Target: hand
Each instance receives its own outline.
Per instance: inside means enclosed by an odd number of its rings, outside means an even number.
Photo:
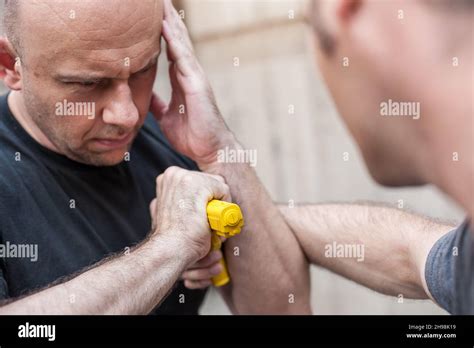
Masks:
[[[227,146],[232,147],[235,142],[234,136],[226,125],[219,111],[210,85],[194,53],[187,29],[173,6],[170,0],[164,0],[164,9],[163,35],[167,43],[167,54],[170,65],[169,71],[172,88],[172,96],[169,106],[156,95],[153,95],[150,106],[150,110],[159,122],[164,134],[175,149],[194,160],[202,170],[216,161],[217,151]]]
[[[182,252],[186,260],[186,268],[209,254],[211,233],[206,211],[208,202],[213,199],[218,199],[230,201],[230,191],[223,178],[218,176],[191,171],[176,167],[170,167],[157,178],[157,196],[150,205],[150,210],[152,218],[152,231],[151,239],[157,238],[166,240],[178,252]]]
[[[211,251],[208,255],[191,266],[183,273],[182,278],[184,281],[184,285],[189,289],[201,289],[206,288],[212,285],[212,277],[213,277],[221,273],[223,269],[219,262],[223,256],[222,251],[218,250],[216,251]]]

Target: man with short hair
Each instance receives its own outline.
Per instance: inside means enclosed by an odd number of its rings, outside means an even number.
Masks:
[[[310,261],[384,294],[419,299],[430,298],[452,314],[474,314],[474,237],[470,223],[474,216],[473,31],[474,1],[467,0],[413,1],[340,0],[326,1],[312,2],[311,24],[318,47],[317,52],[319,65],[340,113],[358,144],[372,176],[380,184],[391,186],[434,184],[461,206],[469,218],[458,228],[400,210],[376,204],[326,204],[280,208],[287,222],[280,227],[290,226]],[[215,166],[212,173],[223,175],[235,195],[237,187],[250,192],[260,186],[248,176],[230,171]],[[326,245],[364,246],[364,257],[331,257],[326,254]],[[180,124],[175,124],[164,122],[164,131],[174,146],[179,145]],[[207,134],[208,138],[232,138],[223,126]],[[214,113],[214,124],[219,124],[221,115]],[[208,158],[218,150],[207,147]],[[200,158],[184,151],[199,164]],[[239,242],[236,237],[227,244]],[[209,121],[211,116],[201,116]]]
[[[206,213],[207,202],[212,199],[237,199],[244,210],[245,228],[242,234],[251,234],[239,241],[240,255],[228,260],[233,282],[222,290],[235,313],[310,313],[308,265],[301,251],[294,253],[285,252],[286,245],[299,250],[299,244],[289,229],[280,231],[286,244],[275,247],[272,242],[263,244],[251,235],[258,230],[259,238],[265,239],[278,221],[263,223],[251,216],[265,209],[265,200],[246,203],[242,196],[231,197],[228,187],[221,176],[197,172],[197,164],[171,148],[149,110],[162,33],[172,48],[169,53],[173,94],[167,113],[171,114],[184,104],[187,110],[202,112],[197,101],[210,95],[193,76],[182,74],[187,62],[173,48],[184,40],[171,34],[179,31],[181,21],[169,1],[151,0],[129,1],[55,1],[51,0],[23,1],[8,0],[5,4],[7,36],[0,39],[0,69],[5,85],[12,91],[0,100],[0,244],[10,247],[37,246],[37,260],[6,253],[0,258],[0,299],[4,299],[0,314],[142,314],[150,313],[197,314],[205,293],[197,288],[210,286],[210,280],[179,281],[183,273],[211,276],[221,273],[221,252],[210,253],[210,230]],[[194,140],[182,130],[182,144],[195,145]],[[191,154],[205,155],[201,148],[193,147]],[[205,162],[199,161],[200,170],[205,170]],[[206,124],[205,130],[221,125]],[[178,121],[189,116],[180,114]],[[287,301],[291,293],[295,301]]]

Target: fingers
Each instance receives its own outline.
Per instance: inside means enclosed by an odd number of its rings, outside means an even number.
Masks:
[[[184,35],[188,35],[186,31],[186,33],[182,30],[178,33],[174,30],[181,30],[178,28],[171,28],[169,22],[165,21],[163,23],[163,36],[167,42],[168,46],[167,52],[169,61],[175,63],[179,71],[183,76],[188,77],[193,76],[199,68],[195,57],[191,47],[187,47],[185,43],[188,39],[183,39]]]
[[[225,183],[225,179],[221,176],[219,175],[209,174],[205,174],[208,175],[210,177],[211,177],[217,180],[222,183]]]
[[[156,198],[151,202],[149,207],[151,216],[153,217],[155,215],[157,200]]]
[[[231,195],[229,186],[226,183],[223,177],[216,175],[186,170],[181,168],[175,167],[171,167],[167,169],[167,173],[168,171],[179,172],[174,174],[181,174],[187,176],[188,183],[186,184],[195,186],[196,185],[205,189],[201,191],[201,198],[205,199],[209,201],[213,199],[223,200],[227,200],[231,203]]]
[[[162,191],[163,193],[163,185],[164,177],[165,173],[163,173],[158,176],[156,180],[156,197],[159,197],[161,193]],[[167,169],[168,171],[171,167]]]
[[[189,190],[192,188],[198,187],[196,204],[202,209],[205,209],[205,206],[201,207],[202,203],[215,199],[224,200],[230,202],[232,201],[230,189],[223,178],[217,175],[214,175],[187,170],[179,167],[172,166],[172,167],[167,168],[165,172],[157,177],[156,182],[156,196],[160,198],[160,194],[166,187],[178,185]],[[164,181],[168,182],[164,188]],[[178,181],[174,181],[175,178]]]
[[[156,211],[157,199],[155,198],[150,204],[149,208],[150,210],[150,215],[152,219],[152,230],[155,230],[156,226]]]
[[[189,270],[204,268],[206,268],[210,267],[218,262],[223,256],[221,251],[220,250],[216,250],[211,252],[205,257],[197,262],[188,269]]]
[[[184,283],[185,287],[192,290],[201,289],[207,288],[208,287],[212,285],[212,281],[211,280],[195,281],[185,280]]]
[[[208,201],[215,199],[227,201],[231,202],[231,196],[230,189],[228,185],[218,180],[211,177],[208,178],[210,193],[209,191],[208,197]]]
[[[171,62],[169,66],[169,73],[170,81],[172,89],[171,108],[175,107],[179,107],[179,105],[185,105],[185,101],[182,94],[180,92],[181,90],[179,82],[177,78],[177,71],[176,64],[172,62]],[[186,113],[183,114],[186,115]]]
[[[168,60],[176,65],[176,68],[181,75],[188,78],[191,78],[190,82],[198,88],[200,87],[204,87],[206,82],[201,68],[195,56],[190,37],[186,27],[178,14],[172,5],[170,0],[165,1],[165,15],[163,23],[162,33],[167,43],[167,50]]]
[[[185,271],[181,277],[184,281],[185,286],[190,289],[200,289],[205,288],[212,285],[212,277],[213,277],[221,273],[223,270],[222,265],[218,262],[222,257],[222,253],[219,251],[214,251],[209,254],[204,258],[196,263],[189,269]]]
[[[182,19],[172,4],[171,0],[166,0],[164,6],[164,20],[177,35],[179,40],[189,49],[192,51],[192,44],[186,27]]]
[[[202,234],[210,238],[208,220],[203,221],[199,220],[206,216],[206,207],[208,202],[213,199],[227,199],[231,202],[230,189],[222,177],[188,170],[173,166],[166,169],[165,172],[157,177],[156,182],[157,198],[150,203],[150,212],[154,217],[157,213],[158,208],[165,209],[153,222],[155,225],[155,220],[167,219],[167,217],[175,215],[171,210],[179,208],[171,203],[183,201],[191,203],[180,208],[188,210],[181,210],[179,216],[188,216],[190,213],[200,217],[199,219],[191,219],[190,221],[197,226],[201,226]],[[206,249],[204,253],[198,253],[202,258],[195,262],[183,273],[181,277],[185,282],[185,286],[190,289],[201,289],[212,285],[212,277],[221,273],[224,269],[221,262],[223,255],[220,250],[213,251],[202,257],[209,249],[209,241],[207,238]]]
[[[212,267],[198,269],[188,270],[183,273],[183,279],[187,280],[196,281],[209,280],[213,277],[221,273],[223,269],[221,265],[222,264],[216,263],[211,266]]]
[[[205,174],[215,179],[226,186],[226,190],[225,194],[218,198],[221,200],[228,202],[232,202],[231,194],[230,189],[227,185],[224,178],[221,175]],[[225,241],[225,239],[223,236],[220,240]]]

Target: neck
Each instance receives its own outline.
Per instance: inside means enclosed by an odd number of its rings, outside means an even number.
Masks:
[[[474,182],[473,184],[474,172],[472,166],[462,163],[460,163],[459,167],[453,170],[446,170],[439,179],[437,186],[456,201],[464,210],[467,213],[469,221],[474,222]]]
[[[12,91],[8,97],[8,105],[13,115],[18,122],[25,131],[37,142],[44,147],[50,150],[55,152],[60,153],[56,147],[42,131],[32,119],[26,109],[23,96],[22,96],[21,92],[16,91]]]
[[[472,116],[469,110],[459,108],[453,111],[453,102],[444,104],[449,106],[451,110],[444,108],[440,105],[435,112],[431,111],[430,123],[431,133],[425,147],[430,151],[424,155],[430,160],[424,163],[423,175],[426,181],[434,184],[459,204],[463,209],[471,222],[474,222],[474,155],[473,151],[474,147],[472,136]],[[445,115],[451,115],[450,120]],[[456,105],[466,105],[460,103]]]

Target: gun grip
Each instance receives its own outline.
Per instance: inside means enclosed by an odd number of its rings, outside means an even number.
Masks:
[[[212,282],[215,287],[220,287],[225,285],[229,283],[230,279],[227,269],[227,267],[224,259],[222,258],[219,262],[223,268],[222,272],[216,276],[212,277]]]
[[[222,258],[219,262],[221,265],[223,269],[220,274],[216,275],[217,276],[212,277],[212,282],[214,286],[219,287],[226,285],[230,280],[229,274],[228,273],[226,264],[224,258]],[[213,231],[212,233],[211,240],[211,247],[213,251],[215,250],[219,250],[221,247],[222,243],[219,236]]]

